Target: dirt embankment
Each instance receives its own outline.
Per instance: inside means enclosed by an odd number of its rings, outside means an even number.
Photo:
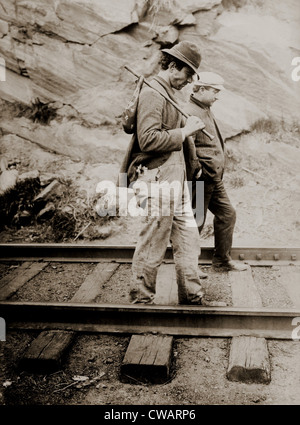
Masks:
[[[30,200],[24,201],[24,193],[20,195],[14,191],[10,196],[12,203],[17,204],[17,210],[10,223],[1,229],[0,237],[2,242],[61,242],[125,244],[135,244],[139,230],[139,217],[100,217],[95,210],[101,195],[95,192],[99,182],[108,181],[115,183],[125,148],[116,152],[117,158],[112,159],[110,150],[106,151],[103,146],[102,162],[91,163],[47,150],[48,127],[37,124],[32,124],[37,131],[44,132],[43,146],[12,134],[3,135],[0,140],[2,153],[8,159],[8,169],[21,175],[33,173],[40,180],[40,186],[33,191],[33,185],[27,188]],[[237,221],[234,236],[234,245],[243,246],[297,246],[299,242],[299,208],[300,202],[298,166],[300,158],[300,149],[299,126],[269,119],[257,122],[252,131],[226,141],[227,155],[227,164],[224,180],[230,198],[237,211]],[[209,214],[202,235],[203,245],[213,245],[213,216]],[[38,209],[32,199],[48,187],[53,181],[57,182],[52,191]],[[94,144],[87,143],[78,147],[78,155],[94,156]],[[121,138],[122,129],[117,127],[110,135],[111,140]],[[40,208],[52,204],[52,208],[40,217]],[[31,125],[28,118],[25,125]],[[19,119],[24,123],[24,118]]]

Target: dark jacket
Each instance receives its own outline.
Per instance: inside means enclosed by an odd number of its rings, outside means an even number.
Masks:
[[[224,142],[218,127],[214,116],[210,108],[202,104],[192,95],[186,109],[186,113],[200,117],[205,125],[205,129],[215,137],[212,141],[201,131],[197,132],[195,138],[195,143],[197,155],[202,167],[202,177],[212,180],[219,180],[223,178],[225,163],[225,151]]]
[[[180,129],[183,125],[183,118],[179,111],[157,92],[157,90],[168,96],[174,101],[176,100],[172,89],[165,80],[159,77],[155,77],[151,82],[153,89],[145,85],[141,91],[138,104],[137,115],[137,133],[133,135],[121,167],[120,173],[127,173],[128,177],[127,185],[137,179],[137,175],[136,170],[139,165],[145,166],[149,169],[156,168],[166,162],[170,155],[174,151],[180,151],[183,147],[186,164],[187,180],[191,179],[199,171],[200,167],[192,137],[188,138],[182,143],[182,133]]]

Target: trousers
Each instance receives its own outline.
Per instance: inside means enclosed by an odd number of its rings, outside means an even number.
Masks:
[[[183,304],[187,301],[195,301],[204,295],[198,274],[198,259],[201,252],[200,243],[200,238],[196,222],[193,215],[189,191],[185,179],[185,166],[182,151],[172,153],[167,161],[160,167],[150,170],[145,169],[133,186],[137,201],[146,213],[142,218],[142,225],[132,262],[132,279],[130,293],[131,302],[150,303],[154,302],[156,291],[156,280],[158,269],[164,258],[169,242],[172,246],[176,272],[176,278],[178,290],[178,304]]]
[[[214,248],[213,263],[225,263],[231,259],[230,251],[232,247],[233,235],[236,219],[236,212],[229,199],[222,180],[215,181],[203,179],[204,183],[204,210],[203,208],[204,217],[202,217],[201,222],[197,223],[200,234],[204,226],[208,209],[214,216],[213,222],[214,230],[214,240],[215,244]],[[193,186],[193,194],[192,199],[193,207],[196,203],[196,198],[195,200],[196,193]]]

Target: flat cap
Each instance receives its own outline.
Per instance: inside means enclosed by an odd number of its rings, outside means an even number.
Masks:
[[[224,84],[224,79],[219,75],[213,72],[200,72],[199,74],[198,72],[199,79],[193,84],[196,86],[206,86],[215,88],[219,90],[223,90],[224,89],[223,82]]]

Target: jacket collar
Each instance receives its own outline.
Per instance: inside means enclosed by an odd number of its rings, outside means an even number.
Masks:
[[[209,117],[213,120],[217,133],[223,149],[224,151],[224,142],[218,126],[215,119],[214,115],[209,107],[205,105],[198,100],[191,94],[190,99],[190,101],[196,104],[202,109],[206,111]]]
[[[195,98],[193,94],[191,94],[190,97],[190,101],[196,104],[200,107],[205,110],[210,111],[210,108],[206,105],[205,105],[199,101],[199,100]]]
[[[166,91],[168,95],[174,102],[178,103],[178,101],[175,97],[175,95],[174,91],[171,86],[167,83],[167,81],[163,79],[163,78],[159,76],[155,76],[154,78],[153,76],[152,82],[153,80],[156,82]]]

